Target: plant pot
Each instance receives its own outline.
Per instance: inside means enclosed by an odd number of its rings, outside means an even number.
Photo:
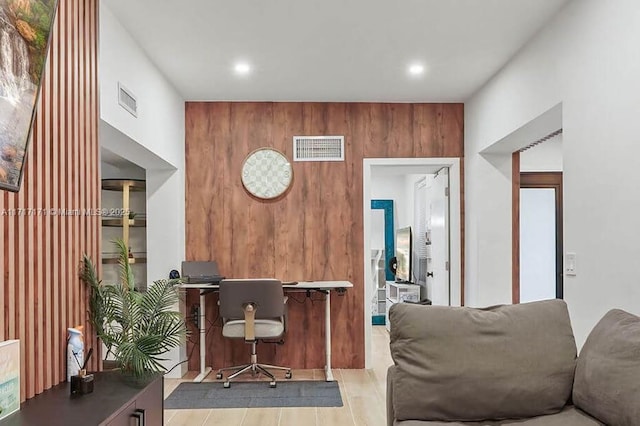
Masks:
[[[103,370],[107,371],[114,370],[119,370],[121,366],[121,365],[118,361],[114,360],[103,360]]]
[[[120,376],[122,382],[131,387],[138,388],[144,388],[157,377],[160,373],[152,372],[145,373],[142,375],[136,375],[131,372],[127,371],[121,371]]]

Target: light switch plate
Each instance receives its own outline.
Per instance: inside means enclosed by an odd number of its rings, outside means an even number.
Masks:
[[[577,274],[577,264],[576,253],[572,252],[567,252],[565,258],[565,269],[566,275],[571,276],[576,276]]]

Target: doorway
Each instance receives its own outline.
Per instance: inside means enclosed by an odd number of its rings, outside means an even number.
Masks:
[[[527,302],[554,298],[563,299],[563,267],[562,263],[563,241],[562,184],[562,172],[525,172],[520,175],[520,302]]]
[[[364,306],[364,316],[365,368],[371,368],[373,356],[372,338],[371,301],[374,296],[374,290],[370,284],[373,280],[371,263],[372,247],[371,238],[371,229],[373,221],[371,201],[375,196],[373,177],[380,174],[391,173],[409,175],[417,175],[434,174],[443,168],[448,171],[449,189],[449,229],[450,241],[448,249],[450,258],[448,268],[450,278],[448,292],[449,305],[460,307],[463,303],[462,271],[461,230],[461,183],[460,158],[399,158],[397,159],[363,159],[363,213],[364,235],[364,257],[363,262],[365,289]],[[406,188],[397,190],[403,192],[405,197],[413,199],[413,184],[410,189]],[[413,216],[413,200],[407,208]],[[400,218],[396,215],[398,226],[402,224]]]
[[[513,241],[512,258],[512,303],[518,303],[557,298],[563,298],[563,221],[562,206],[563,202],[562,173],[562,129],[559,129],[517,151],[512,154],[512,237]]]

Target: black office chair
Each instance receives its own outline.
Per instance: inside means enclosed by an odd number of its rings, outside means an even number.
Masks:
[[[229,389],[231,380],[246,372],[250,372],[254,376],[261,372],[271,379],[269,387],[276,387],[276,380],[274,375],[266,369],[284,370],[286,379],[292,378],[291,368],[257,363],[256,346],[258,339],[278,339],[283,336],[285,329],[285,318],[286,302],[281,281],[274,279],[225,279],[220,282],[219,305],[223,324],[222,335],[227,338],[243,339],[251,345],[250,364],[223,368],[217,372],[217,379],[223,379],[223,371],[236,370],[224,381],[224,387]]]

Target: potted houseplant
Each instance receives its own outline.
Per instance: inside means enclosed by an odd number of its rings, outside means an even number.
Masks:
[[[97,334],[107,348],[107,355],[112,354],[124,374],[135,380],[143,381],[156,374],[166,372],[161,362],[163,354],[171,349],[180,345],[186,332],[183,316],[173,309],[179,298],[175,285],[179,280],[158,280],[144,292],[140,292],[135,289],[135,281],[128,257],[128,248],[122,239],[113,241],[118,248],[119,282],[111,284],[102,283],[97,277],[96,269],[90,257],[84,255],[81,273],[81,278],[89,287],[89,319]]]

